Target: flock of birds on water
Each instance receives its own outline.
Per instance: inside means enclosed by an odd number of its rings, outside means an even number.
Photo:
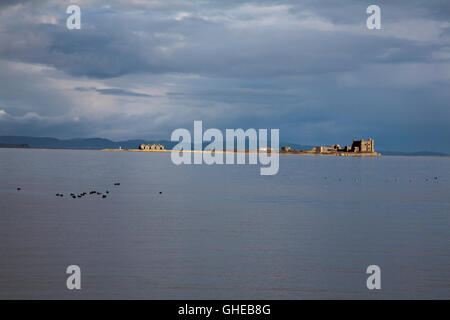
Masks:
[[[89,194],[90,195],[101,195],[103,199],[107,198],[107,194],[109,194],[109,190],[106,190],[104,195],[103,193],[95,190],[89,192]],[[70,195],[73,199],[80,198],[84,197],[84,196],[88,195],[88,193],[86,192],[82,192],[84,193],[78,194],[70,193]],[[433,183],[438,183],[438,177],[436,176],[433,178],[426,178],[425,180],[426,182],[430,181],[430,180],[435,182]],[[353,181],[356,182],[361,182],[364,180],[361,178],[354,178]],[[57,193],[56,196],[59,197],[64,197],[64,194],[60,193]],[[399,182],[399,178],[394,178],[393,181],[395,182]],[[114,183],[114,186],[120,186],[120,183]],[[17,191],[21,191],[22,189],[23,188],[19,187],[18,186]],[[386,179],[385,182],[388,183],[392,180]],[[413,182],[413,179],[408,179],[409,183]],[[326,175],[324,178],[326,181],[328,178]],[[337,180],[342,181],[342,177]],[[162,194],[161,190],[160,192],[159,190],[159,194]]]
[[[91,192],[90,190],[89,195],[101,195],[103,199],[107,198],[107,194],[109,194],[109,190],[106,190],[104,194],[95,190],[92,191]],[[70,196],[74,199],[81,198],[87,195],[89,194],[87,192],[85,192],[78,194],[70,193]],[[64,194],[62,193],[57,193],[56,196],[59,197],[64,197]],[[114,186],[120,186],[120,183],[114,183]],[[19,187],[18,186],[17,191],[21,191],[22,189],[23,188]],[[158,194],[162,194],[161,190]]]

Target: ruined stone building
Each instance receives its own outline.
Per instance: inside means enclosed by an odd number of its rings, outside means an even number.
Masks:
[[[359,140],[353,140],[351,148],[352,153],[353,152],[375,152],[374,145],[374,140],[371,138],[367,141],[363,139]]]
[[[318,153],[325,153],[334,151],[334,149],[330,147],[323,146],[319,146],[317,147],[313,147],[312,150],[313,152]]]
[[[139,150],[154,151],[163,150],[166,148],[163,145],[159,144],[142,144],[139,146]]]
[[[357,140],[353,140],[351,146],[346,146],[342,147],[338,144],[333,145],[330,149],[330,147],[316,147],[315,151],[319,153],[328,152],[344,152],[363,153],[368,152],[366,153],[371,153],[375,152],[374,145],[374,139],[370,138],[368,139],[370,140],[363,140],[365,139]]]
[[[335,144],[330,147],[326,146],[320,146],[314,147],[310,150],[292,150],[289,146],[285,146],[281,148],[281,153],[286,153],[293,152],[291,153],[310,154],[338,155],[350,155],[369,156],[374,155],[378,156],[379,154],[375,152],[374,145],[374,139],[370,138],[367,140],[362,139],[360,140],[353,140],[351,146],[346,146],[342,147],[338,144]]]

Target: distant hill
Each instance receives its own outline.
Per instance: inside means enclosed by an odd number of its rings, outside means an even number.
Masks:
[[[10,136],[0,136],[0,148],[37,148],[60,149],[117,149],[120,147],[123,149],[136,149],[141,144],[160,144],[164,145],[166,149],[171,149],[179,142],[175,142],[164,140],[146,140],[140,139],[120,141],[114,141],[102,138],[81,138],[64,140],[55,138],[45,137]],[[383,155],[394,155],[417,156],[449,156],[449,154],[444,153],[427,151],[413,152],[383,151],[376,150]],[[313,146],[281,142],[279,147],[289,146],[293,149],[299,149],[303,150],[312,148]],[[203,147],[207,146],[210,142],[204,142]],[[249,145],[246,142],[246,147]]]
[[[65,140],[47,137],[37,137],[15,136],[0,136],[0,144],[21,145],[25,144],[32,148],[66,149],[115,149],[121,147],[124,149],[136,149],[141,143],[150,144],[156,143],[164,145],[167,148],[171,148],[177,143],[175,142],[154,140],[155,141],[145,140],[135,140],[117,141],[117,142],[102,138],[81,138]]]
[[[25,144],[12,144],[0,143],[0,148],[29,148],[29,145]]]
[[[141,139],[120,141],[112,141],[108,139],[100,138],[81,138],[64,140],[55,138],[45,137],[10,136],[0,136],[0,144],[26,144],[31,148],[65,149],[117,149],[120,147],[123,149],[136,149],[141,144],[160,144],[164,145],[166,149],[171,149],[179,142],[175,142],[164,140],[145,140]],[[296,149],[310,149],[313,147],[295,144],[280,143],[280,147],[284,145],[288,145]],[[208,142],[203,142],[203,148],[210,144]],[[246,149],[248,146],[248,140],[246,143]],[[270,141],[267,142],[270,146]]]

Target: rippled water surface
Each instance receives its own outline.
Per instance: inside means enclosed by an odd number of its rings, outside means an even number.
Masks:
[[[426,157],[341,158],[337,157],[280,156],[280,172],[275,176],[261,176],[257,165],[174,166],[168,153],[104,152],[98,151],[0,149],[0,298],[64,298],[234,299],[375,298],[450,298],[450,158]],[[373,264],[381,266],[382,290],[370,292],[366,286],[366,267]],[[66,290],[66,266],[79,265],[82,271],[82,290]],[[92,191],[110,191],[106,199],[94,194],[73,200],[68,194]],[[63,193],[65,197],[56,197],[55,193]]]

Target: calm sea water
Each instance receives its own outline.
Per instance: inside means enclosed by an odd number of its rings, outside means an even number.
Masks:
[[[0,298],[58,298],[67,299],[90,298],[207,299],[400,298],[450,298],[450,158],[426,157],[337,158],[333,157],[281,156],[279,175],[260,177],[257,165],[174,166],[168,153],[101,152],[96,151],[0,149]],[[82,274],[82,290],[66,290],[66,266],[79,264]],[[370,292],[366,286],[366,267],[373,264],[380,265],[382,290]],[[73,200],[68,194],[92,191],[110,192],[105,200],[94,194]],[[56,197],[55,193],[64,193],[64,198]]]

